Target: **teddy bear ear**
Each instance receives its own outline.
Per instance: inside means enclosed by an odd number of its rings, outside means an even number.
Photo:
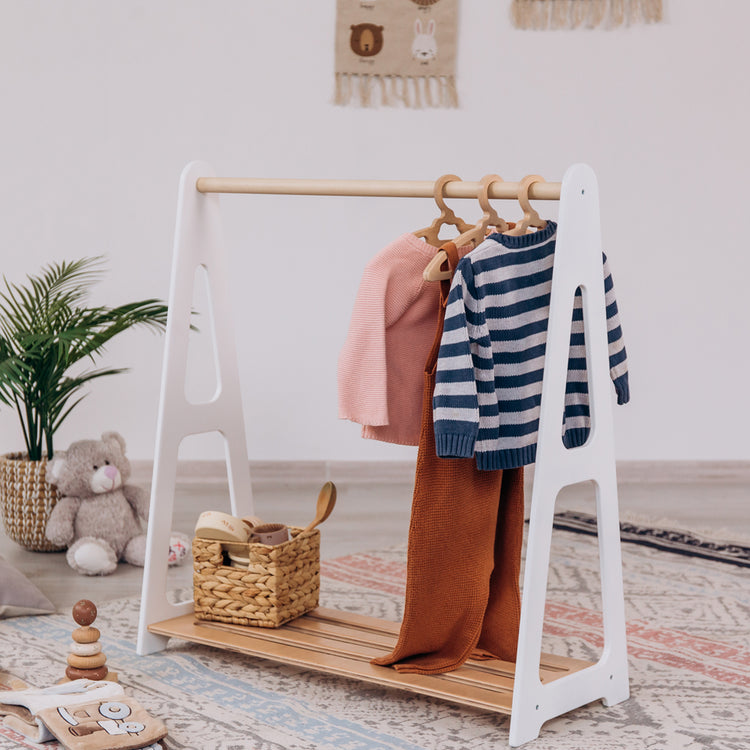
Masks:
[[[120,451],[124,454],[126,449],[126,445],[125,440],[121,434],[115,431],[110,431],[102,434],[102,441],[106,443],[110,443],[115,442],[119,444]]]
[[[53,458],[53,459],[50,463],[47,470],[50,483],[55,484],[59,481],[63,469],[66,463],[65,458]]]

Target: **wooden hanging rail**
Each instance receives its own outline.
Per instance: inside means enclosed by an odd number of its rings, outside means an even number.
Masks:
[[[229,193],[380,197],[417,197],[432,198],[435,190],[435,181],[363,180],[249,178],[199,177],[196,181],[196,189],[202,193]],[[481,182],[460,180],[447,183],[442,194],[447,198],[478,198],[482,189]],[[531,185],[528,194],[531,200],[560,200],[562,182],[544,182]],[[494,182],[489,188],[488,197],[494,199],[517,199],[521,182]]]

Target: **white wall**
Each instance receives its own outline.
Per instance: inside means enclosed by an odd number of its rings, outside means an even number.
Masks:
[[[613,268],[631,366],[632,403],[616,410],[618,455],[622,459],[747,459],[750,252],[742,231],[748,174],[747,42],[750,6],[725,0],[667,0],[667,21],[659,26],[592,32],[523,32],[510,28],[507,0],[476,0],[461,3],[458,83],[461,105],[457,111],[335,108],[332,97],[334,2],[250,0],[130,2],[0,0],[0,130],[4,147],[0,184],[2,273],[16,282],[48,261],[105,253],[111,272],[94,299],[113,303],[168,294],[177,181],[183,165],[196,158],[211,162],[220,175],[429,179],[450,171],[473,181],[491,171],[513,180],[533,171],[557,181],[571,162],[587,161],[599,174],[605,247]],[[414,451],[360,440],[357,426],[336,419],[335,367],[362,268],[392,237],[430,222],[435,211],[428,200],[223,197],[234,274],[232,279],[251,458],[260,459],[374,459],[412,457]],[[114,428],[127,436],[131,458],[152,457],[163,338],[132,331],[111,344],[106,365],[131,365],[131,373],[100,381],[58,435],[58,446]],[[0,452],[20,447],[20,435],[12,412],[0,409]],[[185,446],[184,457],[220,458],[218,440],[194,439]],[[210,367],[191,377],[191,391],[207,393]],[[460,212],[472,218],[475,208],[462,202]]]

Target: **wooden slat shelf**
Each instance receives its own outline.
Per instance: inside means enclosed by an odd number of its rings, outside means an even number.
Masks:
[[[404,674],[390,668],[374,666],[369,660],[392,650],[397,640],[400,624],[388,621],[326,608],[319,608],[277,629],[254,628],[200,620],[189,614],[152,624],[147,628],[152,633],[225,649],[341,676],[436,697],[456,703],[510,715],[511,711],[515,664],[494,660],[469,660],[457,670],[439,675]],[[542,653],[539,676],[544,684],[591,666],[590,662]]]

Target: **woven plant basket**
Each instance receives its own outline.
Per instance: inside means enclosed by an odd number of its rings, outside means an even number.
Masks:
[[[232,544],[233,549],[242,548],[242,554],[250,559],[248,569],[225,566],[224,550],[220,541],[194,537],[193,542],[195,615],[198,619],[258,627],[275,628],[317,607],[320,583],[320,532],[316,529],[302,534],[302,528],[290,527],[291,540],[274,546],[252,543],[244,545]]]
[[[66,548],[51,544],[45,537],[45,531],[48,518],[59,497],[57,489],[46,480],[47,460],[29,461],[24,453],[13,453],[0,456],[0,503],[5,531],[10,538],[27,549],[34,551],[59,551]]]

